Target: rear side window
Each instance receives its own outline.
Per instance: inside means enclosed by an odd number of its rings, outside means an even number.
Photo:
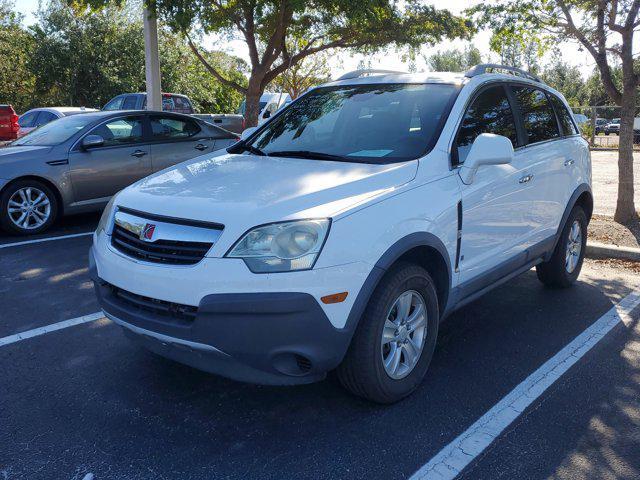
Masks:
[[[559,137],[558,124],[553,110],[545,93],[540,90],[528,87],[523,87],[517,86],[513,88],[514,95],[519,104],[523,120],[523,124],[528,144],[537,143]]]
[[[151,117],[152,135],[154,140],[177,139],[188,138],[198,133],[200,129],[195,122],[171,117]]]
[[[120,96],[115,98],[110,101],[104,106],[103,110],[107,111],[111,111],[120,110],[122,106],[124,98],[124,97]]]
[[[482,91],[476,98],[466,112],[456,139],[457,155],[457,163],[454,157],[454,163],[463,164],[476,137],[483,133],[489,133],[501,135],[510,139],[513,145],[517,147],[517,136],[514,118],[509,101],[503,86],[495,86]]]
[[[573,135],[578,133],[577,129],[573,121],[571,114],[568,110],[564,104],[559,98],[554,95],[549,95],[557,116],[561,126],[563,135],[567,136],[569,135]],[[604,124],[604,121],[601,121],[598,125]]]
[[[120,109],[127,110],[132,110],[136,108],[137,99],[135,95],[129,95],[124,98],[124,100],[122,103],[122,108]]]
[[[50,112],[45,111],[41,111],[39,114],[34,126],[38,127],[46,124],[58,118],[56,115]]]

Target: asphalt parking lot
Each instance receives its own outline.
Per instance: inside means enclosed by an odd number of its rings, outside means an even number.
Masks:
[[[546,290],[530,271],[456,313],[444,323],[430,373],[415,394],[399,404],[386,407],[369,404],[345,394],[333,377],[314,385],[286,388],[253,386],[225,380],[155,356],[130,344],[117,326],[103,318],[21,340],[17,335],[98,311],[87,270],[87,253],[92,237],[87,235],[6,247],[18,239],[0,235],[0,400],[0,479],[291,479],[347,478],[392,479],[413,478],[454,478],[451,465],[460,469],[459,479],[584,479],[601,478],[638,479],[640,473],[640,308],[631,309],[600,336],[584,331],[610,314],[613,306],[639,288],[639,275],[620,266],[587,261],[579,284],[567,291]],[[492,419],[498,437],[485,449],[468,448],[469,441],[484,442],[486,435],[467,436],[482,419],[546,366],[569,345],[587,337],[593,348],[568,353],[571,367],[543,389],[540,382],[523,396],[526,405],[501,427],[499,416]],[[97,224],[98,214],[69,218],[43,238],[89,232]],[[469,439],[447,465],[437,463],[462,437]]]

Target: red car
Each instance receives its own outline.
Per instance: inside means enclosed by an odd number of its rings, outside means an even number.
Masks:
[[[19,129],[18,120],[18,116],[11,105],[0,105],[0,141],[6,141],[15,140],[17,137],[17,133]]]

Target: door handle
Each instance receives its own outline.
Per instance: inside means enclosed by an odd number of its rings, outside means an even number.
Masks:
[[[532,180],[533,178],[533,174],[529,174],[524,176],[519,179],[519,183],[522,184],[526,183]]]
[[[197,144],[194,148],[200,151],[206,150],[208,148],[207,145],[200,143],[201,144]]]
[[[574,160],[573,159],[569,159],[564,162],[564,166],[570,166],[574,164]]]
[[[138,157],[138,158],[142,157],[147,154],[145,151],[141,150],[136,150],[130,155],[133,156]]]

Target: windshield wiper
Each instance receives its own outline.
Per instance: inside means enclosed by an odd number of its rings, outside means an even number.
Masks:
[[[247,151],[253,154],[261,156],[266,156],[265,152],[260,149],[249,144],[244,143],[244,141],[240,141],[228,149],[229,153],[239,153],[245,151]]]
[[[297,158],[314,159],[336,161],[350,162],[351,160],[343,156],[330,154],[319,152],[304,150],[287,150],[285,151],[279,151],[269,152],[267,156],[278,157],[290,157]]]

